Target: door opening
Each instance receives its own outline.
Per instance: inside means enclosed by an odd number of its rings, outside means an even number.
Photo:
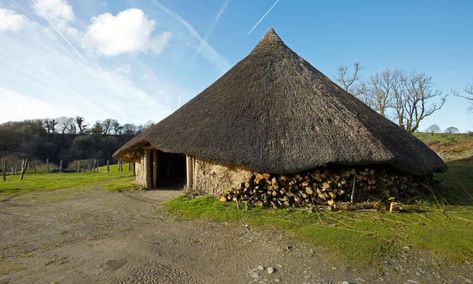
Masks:
[[[182,188],[186,183],[186,156],[181,154],[163,152],[158,150],[157,153],[156,182],[156,187],[161,188]]]

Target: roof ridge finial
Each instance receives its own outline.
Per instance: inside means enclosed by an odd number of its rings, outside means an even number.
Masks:
[[[273,46],[281,45],[285,46],[284,42],[282,40],[279,36],[274,29],[275,28],[270,27],[264,35],[260,40],[253,50],[254,51],[267,48],[269,46]]]
[[[264,35],[262,39],[262,40],[267,39],[274,39],[272,40],[276,39],[281,41],[281,39],[273,27],[270,27]]]

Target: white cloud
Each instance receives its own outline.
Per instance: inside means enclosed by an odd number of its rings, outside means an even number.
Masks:
[[[167,45],[171,37],[171,33],[167,32],[160,35],[154,38],[151,37],[154,29],[155,22],[151,20],[140,9],[133,8],[122,11],[115,16],[109,13],[102,14],[93,18],[91,23],[87,28],[84,38],[86,46],[94,49],[104,55],[111,56],[126,53],[136,53],[141,51],[150,50],[156,53],[160,53]]]
[[[153,52],[157,54],[161,53],[163,49],[167,46],[172,36],[172,33],[170,32],[165,32],[160,35],[150,40],[149,47]]]
[[[0,32],[5,31],[13,32],[17,32],[20,30],[27,24],[28,20],[26,16],[19,14],[15,13],[15,11],[7,9],[0,8]]]
[[[149,120],[158,121],[168,115],[179,101],[180,96],[189,95],[189,91],[180,87],[159,80],[151,73],[149,85],[139,80],[132,80],[132,68],[140,68],[124,64],[117,65],[113,68],[105,68],[97,64],[92,57],[85,61],[79,60],[71,50],[69,46],[58,38],[49,30],[36,25],[28,25],[24,30],[21,37],[12,35],[8,33],[0,33],[0,60],[1,64],[0,73],[0,96],[2,103],[0,109],[0,122],[33,118],[82,115],[90,121],[112,117],[124,122],[140,123]],[[136,65],[137,58],[130,58],[129,64]],[[18,113],[18,106],[22,107],[26,111]]]
[[[49,21],[61,21],[68,22],[74,20],[74,13],[71,6],[69,5],[67,1],[63,0],[34,0],[33,3],[33,9],[37,15]]]

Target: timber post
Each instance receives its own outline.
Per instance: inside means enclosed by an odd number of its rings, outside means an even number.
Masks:
[[[3,181],[6,181],[6,171],[7,165],[5,159],[3,162],[2,175],[3,173]]]
[[[157,180],[157,169],[158,165],[157,156],[157,150],[152,150],[152,184],[153,188],[157,188],[158,187]]]
[[[28,165],[28,159],[24,159],[22,162],[22,166],[20,174],[20,181],[22,181],[24,177],[24,175],[27,169]]]
[[[151,167],[152,169],[151,160],[151,149],[144,149],[143,164],[143,173],[145,177],[145,182],[144,186],[146,189],[150,189],[152,188],[152,184]]]
[[[190,156],[186,156],[186,189],[188,190],[192,190],[193,186],[194,167],[194,158]]]

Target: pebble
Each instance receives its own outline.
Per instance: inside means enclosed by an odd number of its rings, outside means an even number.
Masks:
[[[251,271],[253,272],[250,272],[250,277],[253,278],[257,279],[260,278],[260,273],[255,271]]]
[[[269,274],[273,274],[275,272],[275,268],[271,267],[267,267],[267,273]]]
[[[277,278],[273,280],[276,282],[280,282],[282,280],[278,278]]]
[[[350,284],[350,282],[348,281],[344,281],[340,282],[340,284]]]
[[[257,269],[261,271],[265,270],[264,269],[264,266],[260,265],[256,267],[258,268]]]

